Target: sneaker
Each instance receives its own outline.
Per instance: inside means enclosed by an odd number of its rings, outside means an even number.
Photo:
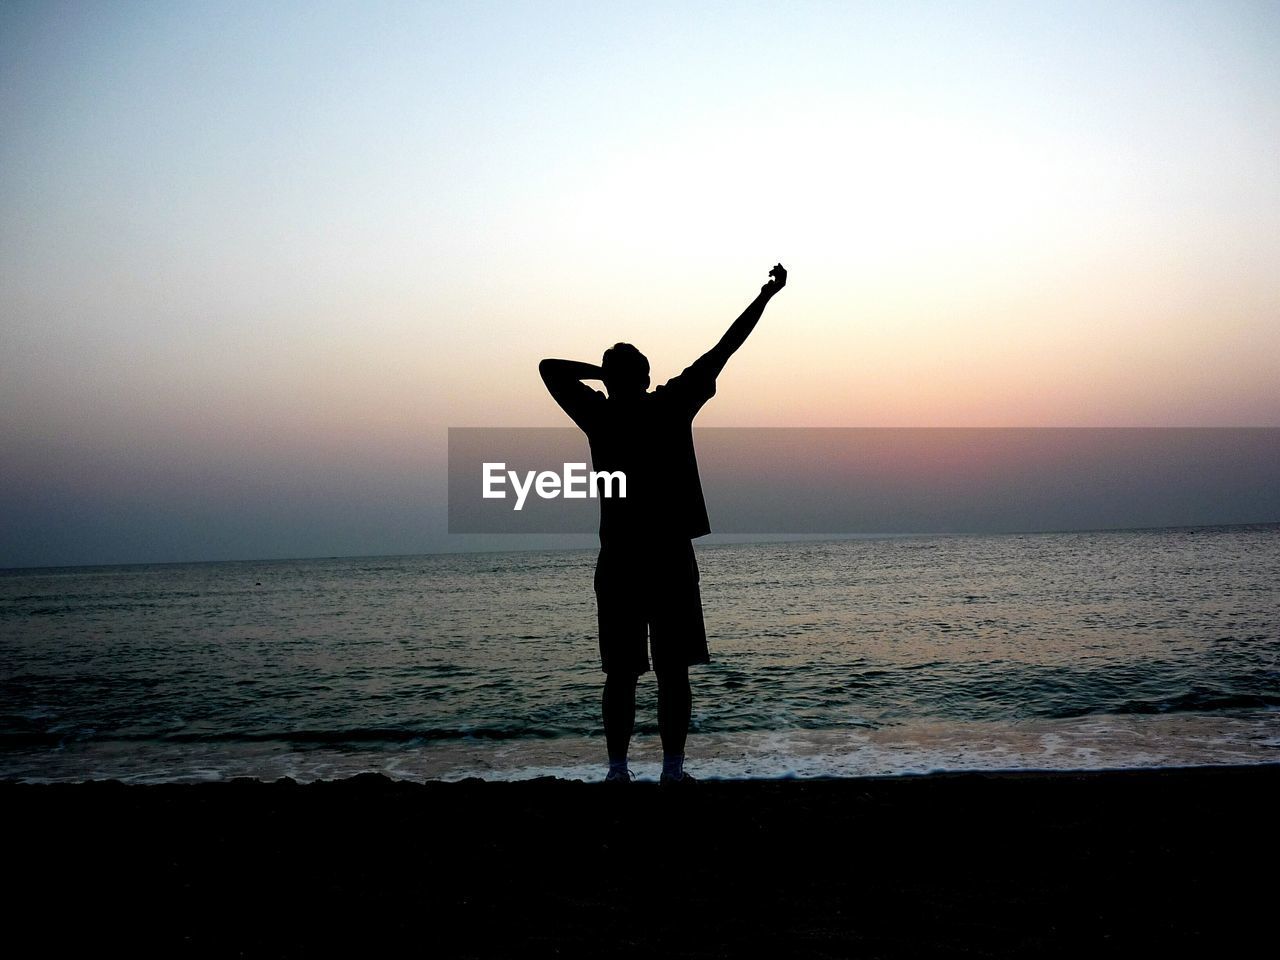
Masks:
[[[635,779],[635,775],[630,770],[620,771],[611,769],[607,774],[604,780],[605,783],[628,783]]]
[[[664,773],[660,777],[659,782],[660,786],[675,786],[679,787],[690,786],[697,783],[697,779],[686,771],[679,777],[671,777]]]

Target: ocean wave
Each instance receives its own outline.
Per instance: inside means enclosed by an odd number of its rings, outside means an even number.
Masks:
[[[344,754],[386,757],[425,751],[560,748],[575,738],[600,738],[600,674],[589,551],[79,570],[73,578],[21,572],[0,578],[0,763],[17,754],[61,765],[72,756],[161,756],[181,766],[196,754],[306,753],[313,764],[336,763]],[[923,722],[1016,724],[1077,718],[1217,717],[1280,707],[1280,623],[1275,602],[1280,526],[1191,531],[727,545],[698,549],[712,664],[694,671],[694,734],[700,737],[861,731],[869,737]],[[656,734],[653,676],[641,680],[636,729],[640,739]],[[271,590],[244,588],[270,577]]]
[[[1182,712],[1205,713],[1269,708],[1280,706],[1280,693],[1237,693],[1207,688],[1189,691],[1177,695],[1151,700],[1130,700],[1106,709],[1108,715],[1144,715]],[[1062,713],[1063,717],[1082,716],[1101,713],[1101,709]]]

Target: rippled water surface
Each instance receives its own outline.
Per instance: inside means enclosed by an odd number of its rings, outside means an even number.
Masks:
[[[720,776],[855,773],[992,766],[1108,766],[1280,760],[1280,525],[1020,536],[910,538],[698,547],[712,664],[696,670],[694,738],[689,748]],[[374,769],[412,778],[593,773],[600,753],[599,693],[591,551],[550,552],[0,571],[0,710],[0,776],[45,779],[110,776],[142,780],[291,775],[304,779]],[[642,685],[636,755],[651,759],[655,732],[652,677]]]

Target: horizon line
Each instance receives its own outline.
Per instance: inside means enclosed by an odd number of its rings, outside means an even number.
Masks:
[[[893,532],[825,534],[708,534],[709,542],[698,543],[694,540],[696,546],[707,547],[750,545],[766,543],[823,543],[856,540],[1001,537],[1223,529],[1254,527],[1280,526],[1280,519],[1225,523],[1157,525],[1153,526],[1078,528],[1043,530],[934,532]],[[327,555],[189,560],[129,561],[23,566],[0,566],[0,575],[46,571],[104,568],[256,563],[311,562],[325,560],[398,559],[469,554],[490,554],[556,552],[597,549],[599,543],[586,545],[498,548],[477,547],[407,553]],[[587,538],[598,540],[596,533],[542,534],[506,533],[469,535],[465,536],[520,537],[534,536]],[[752,539],[716,540],[739,537]]]

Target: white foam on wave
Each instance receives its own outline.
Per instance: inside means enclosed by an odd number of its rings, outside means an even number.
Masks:
[[[1063,720],[1010,723],[914,723],[875,729],[857,728],[694,734],[688,744],[689,767],[698,777],[715,779],[848,777],[917,774],[945,771],[1082,770],[1280,762],[1280,710],[1229,715],[1100,716]],[[432,742],[379,750],[297,749],[281,743],[229,744],[98,743],[6,756],[0,778],[40,782],[115,778],[130,783],[204,782],[246,777],[269,781],[287,777],[300,782],[340,779],[371,771],[405,781],[455,781],[473,777],[494,781],[526,780],[541,777],[594,781],[604,775],[603,742],[595,737],[532,740]],[[637,739],[629,761],[639,780],[656,780],[662,763],[657,737]]]
[[[796,730],[693,736],[688,744],[689,767],[701,777],[730,779],[882,776],[951,771],[1038,770],[1083,770],[1267,763],[1280,761],[1280,713],[1266,711],[1254,714],[1229,716],[1188,715],[1100,717],[1007,724],[983,723],[916,723],[878,729]],[[600,779],[602,745],[592,739],[503,745],[486,753],[484,763],[438,750],[429,757],[405,757],[398,770],[407,779],[461,779],[470,775],[500,781],[546,776],[588,780]],[[653,741],[635,746],[630,762],[639,779],[656,779],[661,765],[660,747]]]

